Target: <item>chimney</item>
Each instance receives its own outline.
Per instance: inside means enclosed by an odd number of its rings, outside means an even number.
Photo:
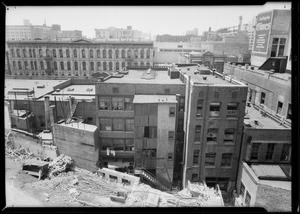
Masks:
[[[50,118],[51,130],[55,122],[54,115],[54,109],[55,105],[51,105],[50,108]]]
[[[209,33],[211,31],[211,27],[209,27]]]
[[[46,129],[47,131],[50,127],[50,108],[49,104],[50,106],[49,96],[45,96],[44,99],[46,100],[44,100],[45,116],[45,121]]]
[[[242,30],[241,29],[242,23],[242,16],[239,16],[239,22],[238,31]]]

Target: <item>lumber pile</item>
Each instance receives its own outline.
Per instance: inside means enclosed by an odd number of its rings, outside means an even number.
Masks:
[[[15,161],[19,161],[21,160],[34,158],[34,154],[29,151],[29,149],[21,146],[17,147],[19,148],[13,149],[10,147],[6,147],[5,150],[5,154],[10,157]]]

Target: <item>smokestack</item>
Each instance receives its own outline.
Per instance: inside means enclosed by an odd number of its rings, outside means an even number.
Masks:
[[[239,16],[239,23],[238,30],[240,31],[241,30],[242,22],[242,16]]]
[[[50,106],[49,96],[45,96],[44,99],[46,100],[44,100],[45,116],[45,121],[46,129],[47,131],[50,127],[50,108],[49,104]]]
[[[211,27],[209,27],[209,33],[211,31]]]
[[[50,108],[50,118],[51,130],[55,122],[54,115],[54,109],[55,105],[51,105]]]

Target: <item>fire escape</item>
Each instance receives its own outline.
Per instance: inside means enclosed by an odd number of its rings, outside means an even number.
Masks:
[[[71,99],[71,104],[72,102],[71,109],[71,110],[68,114],[66,120],[66,124],[69,124],[70,123],[75,111],[76,111],[76,109],[78,102],[76,99],[72,98]]]

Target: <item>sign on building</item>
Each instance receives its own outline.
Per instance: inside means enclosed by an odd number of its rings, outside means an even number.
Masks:
[[[272,17],[273,15],[271,10],[270,12],[268,12],[262,13],[257,16],[256,29],[256,33],[254,42],[254,46],[253,51],[263,53],[267,53],[269,40],[272,22]]]

